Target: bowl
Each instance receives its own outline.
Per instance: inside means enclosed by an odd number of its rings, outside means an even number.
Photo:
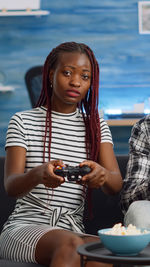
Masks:
[[[134,256],[138,254],[140,252],[149,244],[150,240],[150,229],[140,229],[142,233],[141,234],[127,235],[120,235],[108,234],[107,232],[111,230],[112,230],[112,228],[108,228],[106,229],[102,229],[98,231],[98,234],[102,243],[104,246],[106,248],[112,252],[113,254],[123,256]],[[145,233],[143,233],[144,230],[148,231]]]

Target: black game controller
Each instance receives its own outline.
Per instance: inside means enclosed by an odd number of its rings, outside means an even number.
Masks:
[[[82,177],[90,172],[91,172],[91,168],[87,165],[82,166],[84,167],[74,166],[76,167],[70,166],[63,167],[61,168],[62,167],[55,168],[57,169],[53,172],[57,175],[64,177],[66,177],[68,181],[80,181],[80,180]]]

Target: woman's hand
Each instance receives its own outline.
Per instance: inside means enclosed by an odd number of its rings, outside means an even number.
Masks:
[[[57,166],[64,167],[65,167],[64,163],[60,160],[53,160],[49,162],[42,165],[38,167],[40,172],[40,178],[39,183],[41,183],[45,185],[46,187],[55,188],[59,186],[63,183],[64,183],[65,179],[62,177],[55,174],[54,171]]]
[[[86,184],[88,187],[93,188],[99,188],[104,185],[104,184],[107,180],[108,176],[108,171],[100,165],[97,163],[93,161],[85,161],[81,163],[80,166],[81,167],[85,165],[87,165],[93,170],[90,173],[82,177],[81,182],[81,184]]]
[[[113,149],[113,147],[111,143],[101,143],[100,146],[100,151],[98,161],[98,163],[97,163],[93,161],[85,161],[81,163],[80,162],[80,166],[87,165],[92,169],[91,173],[90,173],[86,175],[81,179],[81,183],[87,184],[87,186],[94,188],[100,188],[100,186],[104,193],[112,195],[117,193],[121,190],[123,181],[122,180],[121,174],[119,168]]]

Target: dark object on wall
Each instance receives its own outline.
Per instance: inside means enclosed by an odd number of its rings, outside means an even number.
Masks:
[[[36,107],[35,106],[40,95],[41,90],[42,86],[42,72],[43,66],[36,66],[31,68],[26,72],[25,77],[25,81],[29,96],[32,107]]]
[[[117,194],[113,196],[108,196],[103,193],[100,189],[94,189],[92,194],[93,206],[93,218],[91,219],[85,216],[84,222],[86,231],[87,233],[96,234],[97,234],[97,230],[100,229],[108,227],[112,227],[115,223],[122,222],[123,222],[123,215],[120,209],[119,204],[119,194]],[[4,157],[0,157],[0,203],[3,203],[3,205],[0,205],[0,232],[2,229],[2,227],[4,223],[7,219],[13,208],[15,203],[15,199],[13,198],[8,197],[4,189],[3,177],[4,175],[4,163],[5,159]],[[4,260],[0,259],[0,267],[44,267],[41,265],[39,265],[31,263],[17,263],[6,260]],[[120,168],[121,173],[123,178],[125,177],[126,167],[128,159],[128,155],[121,155],[116,157]]]

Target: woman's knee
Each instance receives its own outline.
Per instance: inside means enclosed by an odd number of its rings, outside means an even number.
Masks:
[[[132,203],[129,207],[126,214],[125,215],[124,222],[125,226],[129,226],[127,225],[132,224],[136,226],[137,227],[142,227],[149,228],[150,226],[150,201],[144,200],[140,200]]]
[[[74,236],[66,237],[66,240],[65,238],[64,242],[59,243],[59,245],[55,251],[56,252],[52,255],[55,257],[59,257],[58,256],[65,261],[65,258],[68,262],[70,260],[71,262],[74,258],[75,262],[79,256],[77,253],[77,247],[85,243],[83,241],[79,236],[72,235]]]
[[[77,247],[80,245],[84,244],[84,242],[82,238],[77,235],[73,234],[69,235],[66,235],[65,239],[64,241],[59,243],[59,248],[60,250],[64,250],[67,249],[66,252],[67,250],[72,251],[76,251]]]
[[[62,230],[52,230],[54,231],[47,232],[39,241],[36,247],[36,249],[35,256],[38,263],[41,263],[48,264],[53,258],[54,257],[58,256],[63,258],[65,257],[69,257],[66,255],[72,255],[75,253],[78,246],[83,244],[84,243],[82,239],[77,235],[68,231]]]

